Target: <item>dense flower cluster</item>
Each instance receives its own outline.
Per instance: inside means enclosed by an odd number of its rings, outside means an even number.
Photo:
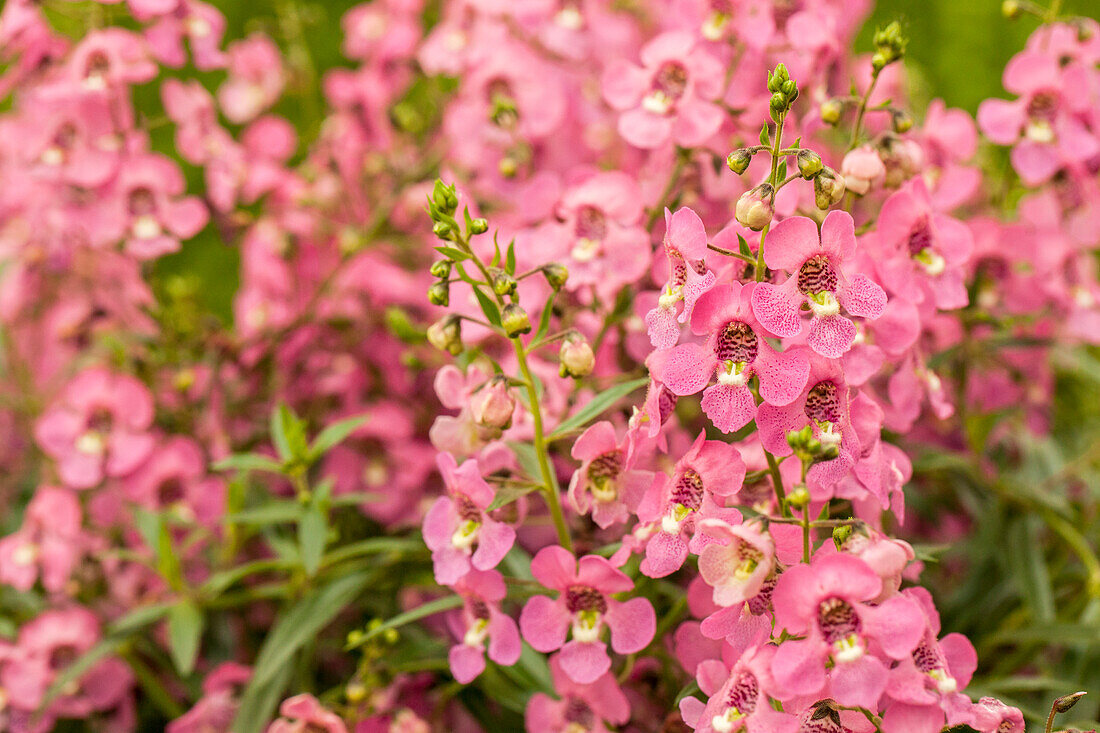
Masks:
[[[914,450],[967,453],[958,415],[1018,410],[1037,434],[1047,427],[1052,344],[1100,344],[1100,24],[1049,17],[1004,71],[1011,100],[985,100],[976,117],[933,101],[918,125],[906,107],[905,40],[897,23],[877,30],[869,57],[850,53],[867,2],[712,1],[372,0],[343,16],[343,53],[355,66],[328,70],[303,92],[302,76],[316,75],[300,30],[281,40],[261,31],[227,42],[223,14],[200,0],[136,0],[75,4],[90,30],[67,38],[35,0],[8,0],[0,14],[1,89],[11,102],[0,116],[1,500],[14,508],[0,546],[0,688],[0,729],[34,733],[76,718],[95,730],[244,731],[478,731],[503,711],[536,732],[696,730],[701,733],[933,733],[960,725],[984,733],[1024,731],[1019,708],[965,693],[979,659],[965,635],[944,632],[913,546],[889,532],[903,521]],[[984,177],[979,138],[1008,148],[1016,187]],[[308,132],[281,116],[287,100],[318,108]],[[186,271],[198,259],[215,273],[200,281]]]

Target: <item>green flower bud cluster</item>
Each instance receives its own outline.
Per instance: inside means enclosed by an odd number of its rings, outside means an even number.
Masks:
[[[767,88],[773,94],[769,103],[772,119],[776,121],[789,110],[799,93],[795,80],[791,79],[784,64],[780,63],[768,76]]]
[[[872,58],[872,67],[876,72],[880,71],[888,65],[901,59],[904,55],[909,40],[903,33],[900,25],[896,20],[884,27],[877,29],[873,38],[874,51]]]

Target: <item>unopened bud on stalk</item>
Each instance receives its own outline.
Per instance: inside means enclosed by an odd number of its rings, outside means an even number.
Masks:
[[[509,295],[515,291],[517,284],[515,278],[502,270],[498,269],[491,270],[491,284],[493,289],[496,294],[502,296]]]
[[[511,427],[512,417],[516,404],[516,400],[512,395],[505,377],[496,377],[473,394],[470,404],[473,417],[478,424],[495,431],[501,431]]]
[[[501,315],[501,324],[506,333],[510,338],[514,338],[520,335],[525,334],[531,331],[531,325],[527,313],[523,308],[516,304],[510,303],[503,308]]]
[[[845,192],[846,185],[844,178],[832,168],[825,166],[814,179],[815,204],[821,210],[825,210],[838,203]]]
[[[821,119],[825,123],[831,125],[835,125],[840,121],[843,111],[843,102],[837,99],[829,99],[822,103],[820,110]]]
[[[907,111],[899,109],[892,110],[892,124],[894,131],[900,134],[907,132],[912,128],[914,121],[912,117]]]
[[[1018,0],[1004,0],[1001,7],[1002,13],[1005,18],[1010,20],[1019,18],[1022,13],[1022,9]]]
[[[437,179],[433,188],[432,199],[438,209],[442,212],[449,215],[453,215],[458,206],[458,201],[455,186],[445,184],[441,179]]]
[[[559,354],[560,368],[559,373],[563,377],[581,378],[591,373],[594,367],[595,357],[591,347],[583,335],[575,331],[569,333],[564,340]]]
[[[449,284],[444,281],[440,281],[433,284],[428,291],[428,299],[431,304],[445,307],[449,305]]]
[[[812,150],[801,149],[796,157],[796,161],[799,172],[802,178],[809,180],[823,170],[823,163],[820,155]]]
[[[447,259],[442,259],[433,263],[430,270],[432,276],[439,279],[445,279],[449,277],[452,267],[452,261]]]
[[[456,356],[463,351],[463,345],[461,339],[461,317],[451,314],[432,324],[427,330],[427,340],[436,348]]]
[[[842,525],[834,528],[832,535],[834,543],[839,551],[845,543],[853,533],[853,525]]]
[[[568,270],[565,266],[558,263],[551,263],[542,267],[542,271],[549,285],[555,290],[559,290],[566,284],[569,275]]]
[[[900,25],[896,20],[882,28],[877,29],[873,38],[875,49],[872,59],[873,69],[879,70],[899,59],[904,55],[908,40],[903,34]]]
[[[448,222],[438,221],[433,226],[433,232],[437,238],[447,241],[453,241],[454,237],[454,230]]]
[[[730,153],[727,158],[727,165],[732,172],[739,175],[745,172],[752,160],[752,155],[747,148],[741,148]]]
[[[787,495],[786,500],[787,504],[793,509],[800,509],[808,505],[811,497],[805,486],[798,486]]]
[[[764,183],[742,194],[736,203],[735,212],[735,219],[745,227],[755,231],[761,230],[771,222],[774,212],[770,200],[774,188],[770,184]]]
[[[488,230],[488,223],[486,219],[482,218],[475,218],[470,220],[468,227],[468,233],[471,235],[476,235],[484,233]]]

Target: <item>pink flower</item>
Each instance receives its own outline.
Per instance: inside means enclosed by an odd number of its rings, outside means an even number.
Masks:
[[[209,731],[228,730],[231,726],[238,709],[237,696],[241,688],[251,676],[250,668],[231,662],[226,662],[221,664],[206,676],[202,685],[203,695],[187,713],[168,723],[166,733],[208,733]]]
[[[449,618],[453,632],[463,640],[450,648],[449,663],[456,681],[466,685],[482,673],[485,667],[486,641],[488,641],[488,655],[494,662],[509,667],[518,661],[521,651],[520,635],[514,620],[500,610],[499,603],[507,593],[502,576],[494,571],[471,570],[455,584],[455,589],[463,598],[463,610]]]
[[[569,267],[569,277],[566,287],[571,290],[594,288],[603,302],[613,302],[615,295],[622,286],[635,282],[646,272],[651,247],[649,235],[641,225],[643,197],[636,181],[622,172],[600,172],[565,191],[557,210],[558,223],[552,224],[542,236],[548,236],[550,241],[539,246],[547,249],[547,258],[557,258]]]
[[[173,511],[189,521],[196,521],[209,526],[217,526],[225,509],[225,487],[223,479],[207,475],[208,460],[198,443],[182,436],[172,436],[163,442],[147,460],[122,482],[123,490],[128,498],[149,509]]]
[[[279,711],[282,717],[271,723],[266,733],[347,733],[347,727],[339,716],[323,707],[316,698],[308,694],[300,694],[285,700],[281,703]]]
[[[819,235],[814,221],[804,217],[793,217],[780,222],[768,236],[764,254],[768,267],[775,270],[785,270],[791,274],[783,284],[759,283],[751,295],[753,312],[764,328],[782,337],[796,336],[801,329],[800,306],[807,305],[812,314],[808,343],[814,351],[829,358],[837,358],[849,350],[856,335],[855,323],[840,314],[842,306],[848,315],[874,319],[881,315],[886,305],[886,296],[881,287],[861,273],[851,276],[845,263],[854,255],[856,244],[853,218],[847,213],[835,209],[826,216]]]
[[[669,262],[670,274],[659,298],[658,306],[647,313],[645,318],[651,343],[655,348],[664,349],[674,346],[679,338],[679,329],[677,324],[689,321],[696,302],[700,296],[712,287],[716,279],[714,273],[707,269],[704,260],[707,250],[707,235],[701,219],[694,211],[685,207],[672,214],[666,209],[665,213],[666,231],[664,239],[664,249]],[[681,301],[685,304],[678,318],[675,312],[676,305]]]
[[[279,50],[268,37],[260,33],[255,33],[247,38],[230,44],[228,48],[228,78],[217,91],[218,101],[228,120],[238,124],[251,121],[274,103],[282,92],[285,82],[285,74]]]
[[[52,406],[40,417],[35,426],[35,437],[44,452],[56,461],[60,477],[66,485],[81,489],[94,487],[106,476],[116,477],[126,475],[139,465],[153,449],[154,439],[148,431],[153,419],[153,400],[146,386],[129,375],[114,374],[102,368],[91,368],[79,373],[65,386]]]
[[[39,486],[26,509],[21,529],[0,540],[0,581],[23,591],[29,590],[40,576],[43,588],[52,593],[64,591],[88,543],[81,533],[82,513],[78,499],[71,490],[48,486]]]
[[[432,553],[436,580],[441,585],[452,586],[473,568],[484,571],[493,569],[511,548],[515,539],[515,532],[512,527],[489,517],[487,512],[496,492],[482,479],[476,459],[467,460],[460,467],[449,453],[442,453],[437,456],[437,463],[449,494],[436,500],[425,516],[423,526],[424,539]]]
[[[710,698],[705,704],[696,698],[688,696],[681,700],[680,709],[685,723],[699,733],[731,733],[738,731],[769,733],[796,733],[797,721],[791,714],[778,712],[773,708],[768,696],[768,690],[773,688],[770,664],[776,647],[758,645],[741,656],[731,670],[719,660],[708,660],[698,665],[696,676],[700,689]]]
[[[765,339],[767,334],[752,312],[751,300],[756,284],[734,282],[709,290],[698,299],[691,320],[692,332],[709,337],[705,345],[694,343],[681,344],[669,350],[656,352],[649,360],[649,366],[655,377],[676,395],[685,396],[703,389],[702,408],[715,426],[724,433],[734,432],[755,419],[757,406],[749,386],[749,380],[755,375],[759,376],[760,394],[764,401],[777,406],[789,405],[803,389],[809,373],[809,363],[801,350],[775,351]],[[707,387],[715,373],[718,383]]]
[[[988,697],[982,697],[972,708],[968,724],[981,733],[1024,733],[1025,729],[1024,719],[1020,710],[1006,705],[998,700]]]
[[[932,199],[922,178],[916,178],[891,195],[883,205],[877,224],[877,241],[882,248],[882,258],[877,264],[883,282],[891,292],[905,295],[918,302],[924,298],[922,284],[930,289],[937,309],[945,310],[965,307],[969,300],[965,280],[965,268],[974,246],[970,229],[959,221],[934,210]]]
[[[713,602],[722,607],[739,606],[760,593],[766,580],[775,568],[775,545],[771,537],[756,521],[734,526],[718,520],[709,519],[702,522],[701,530],[726,544],[711,543],[700,553],[699,562],[700,575],[707,584],[713,587]]]
[[[195,67],[200,70],[206,71],[225,67],[227,58],[220,46],[226,27],[225,17],[213,6],[198,0],[181,0],[172,12],[164,14],[145,30],[145,37],[149,44],[153,56],[162,64],[172,67],[182,67],[186,62],[184,39],[188,42]]]
[[[815,498],[825,498],[829,487],[846,475],[861,452],[859,437],[852,425],[849,390],[839,363],[813,355],[810,360],[810,374],[802,394],[789,404],[781,407],[763,404],[758,408],[757,421],[761,443],[766,450],[779,457],[791,455],[793,451],[787,440],[787,435],[809,425],[815,438],[826,448],[836,447],[836,457],[815,462],[806,474],[808,487]]]
[[[745,466],[736,448],[721,441],[708,441],[704,431],[697,438],[688,452],[676,463],[671,480],[661,472],[638,507],[639,522],[647,526],[649,537],[645,540],[646,556],[641,565],[642,572],[650,577],[664,577],[680,569],[690,550],[699,553],[710,539],[697,531],[699,521],[706,516],[734,523],[740,522],[740,513],[733,509],[723,509],[718,502],[740,491],[745,474]]]
[[[656,622],[654,610],[647,598],[636,598],[623,602],[610,598],[611,594],[626,592],[633,588],[633,582],[606,559],[592,555],[582,557],[578,563],[572,554],[558,546],[549,546],[539,551],[532,561],[531,570],[536,580],[547,588],[560,591],[556,600],[540,595],[531,598],[521,611],[520,626],[524,638],[538,651],[546,653],[561,649],[560,660],[563,671],[572,681],[582,684],[594,683],[610,669],[610,660],[602,636],[605,626],[610,632],[612,650],[620,654],[635,653],[645,648],[653,638]],[[566,641],[571,631],[572,641]]]
[[[880,649],[890,660],[906,659],[918,645],[923,631],[923,617],[918,606],[906,596],[898,595],[875,607],[865,603],[881,593],[881,580],[865,562],[844,554],[816,556],[810,565],[800,564],[788,569],[780,576],[772,598],[775,609],[776,628],[806,638],[786,641],[779,647],[772,665],[776,681],[789,696],[820,694],[829,684],[829,695],[844,705],[873,707],[885,688],[888,668],[873,652]],[[827,678],[826,660],[833,664]]]
[[[1063,62],[1058,54],[1038,49],[1028,49],[1014,56],[1005,68],[1004,77],[1005,88],[1019,97],[1013,101],[994,99],[985,100],[978,108],[977,121],[982,132],[994,143],[1014,146],[1011,155],[1013,166],[1027,185],[1036,186],[1051,178],[1062,166],[1063,160],[1078,160],[1090,158],[1100,151],[1100,142],[1082,123],[1080,116],[1086,113],[1091,103],[1089,94],[1076,91],[1090,88],[1089,71],[1086,65],[1068,55]]]
[[[604,72],[602,83],[604,96],[613,109],[622,111],[618,124],[618,131],[628,143],[645,149],[658,148],[671,140],[681,147],[694,147],[702,144],[718,131],[725,117],[723,110],[711,101],[720,95],[723,76],[722,64],[699,43],[693,34],[685,32],[667,32],[650,41],[641,51],[642,67],[618,59],[612,62]]]
[[[613,677],[606,672],[588,684],[577,684],[563,669],[562,654],[551,656],[549,663],[555,690],[559,696],[559,700],[555,700],[543,693],[536,693],[529,701],[525,716],[525,726],[528,733],[611,733],[606,725],[618,726],[625,725],[631,717],[630,703]]]
[[[636,509],[646,490],[653,482],[653,472],[633,469],[634,453],[631,445],[624,440],[621,444],[616,438],[614,428],[610,422],[601,421],[588,428],[574,443],[571,455],[582,464],[574,473],[568,489],[570,504],[580,514],[592,513],[593,520],[602,528],[625,520]]]
[[[860,195],[866,194],[872,186],[881,184],[886,176],[887,170],[879,153],[873,147],[865,145],[849,152],[844,158],[841,169],[846,189]]]

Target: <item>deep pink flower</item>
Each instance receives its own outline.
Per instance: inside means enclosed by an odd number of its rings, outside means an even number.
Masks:
[[[664,248],[669,264],[669,277],[661,293],[657,307],[646,313],[645,320],[652,345],[659,349],[667,349],[675,345],[679,337],[679,323],[689,322],[697,299],[713,286],[716,278],[714,273],[707,269],[704,261],[707,250],[707,235],[702,221],[694,211],[685,207],[673,214],[665,210],[666,232],[664,238]],[[685,305],[677,318],[675,310],[681,300]]]
[[[665,577],[680,568],[690,551],[699,553],[708,542],[714,539],[697,532],[699,521],[709,516],[731,523],[740,522],[740,513],[734,509],[724,509],[719,502],[739,492],[745,475],[745,466],[736,447],[721,441],[708,441],[704,432],[697,437],[690,450],[675,464],[671,480],[663,473],[658,475],[638,508],[639,521],[644,526],[648,525],[645,546],[646,557],[641,564],[641,571],[650,577]]]
[[[282,701],[279,710],[281,717],[270,724],[267,729],[267,733],[348,733],[346,725],[340,717],[327,709],[314,697],[308,694],[300,694]]]
[[[225,510],[225,483],[220,477],[207,475],[208,460],[198,443],[182,436],[172,436],[163,442],[144,463],[122,481],[122,487],[127,498],[149,509],[174,511],[188,521],[197,521],[212,527],[218,525]]]
[[[758,646],[743,654],[730,670],[722,661],[710,660],[699,664],[696,674],[699,687],[709,698],[705,704],[696,698],[688,696],[681,700],[680,709],[685,723],[699,733],[730,733],[747,730],[751,733],[795,733],[798,727],[796,718],[789,714],[776,711],[769,700],[768,691],[774,687],[770,668],[775,649],[773,646]]]
[[[551,657],[549,663],[555,690],[559,696],[558,701],[542,693],[536,693],[529,701],[525,716],[525,726],[528,733],[610,733],[607,724],[618,727],[626,724],[631,716],[630,703],[612,675],[604,673],[589,684],[578,684],[564,671],[561,653]]]
[[[105,476],[123,476],[138,466],[153,450],[154,438],[148,431],[153,419],[153,399],[145,385],[129,375],[115,374],[100,368],[90,368],[78,374],[64,387],[56,401],[39,419],[35,426],[35,437],[44,452],[56,461],[60,478],[69,486],[82,489],[94,487]]]
[[[29,591],[39,577],[43,586],[50,593],[58,593],[64,590],[87,546],[87,541],[81,534],[82,512],[79,501],[71,490],[44,485],[38,487],[27,507],[21,528],[0,540],[0,582],[23,591]]]
[[[814,220],[794,216],[779,223],[767,237],[764,254],[768,268],[792,273],[783,284],[759,283],[751,295],[753,312],[763,327],[781,337],[793,337],[801,331],[800,308],[805,304],[812,314],[808,343],[812,349],[823,356],[835,359],[849,350],[856,335],[855,323],[839,314],[842,307],[848,315],[874,319],[883,313],[887,300],[882,288],[862,273],[853,276],[847,263],[855,252],[856,243],[853,218],[846,212],[835,210],[826,215],[819,234]]]
[[[715,426],[724,433],[734,432],[755,419],[757,406],[749,386],[751,376],[758,375],[761,399],[770,404],[782,406],[795,400],[804,387],[809,373],[809,363],[801,350],[775,351],[765,339],[767,334],[752,312],[751,299],[757,283],[734,282],[711,289],[702,295],[696,303],[691,320],[691,328],[695,334],[709,336],[705,344],[685,343],[666,351],[658,351],[649,359],[649,366],[655,377],[677,396],[691,395],[703,388],[702,408]],[[717,376],[717,383],[707,387],[713,374]]]
[[[220,47],[226,27],[225,17],[214,6],[198,0],[179,0],[173,11],[162,15],[151,25],[145,29],[145,37],[149,44],[153,56],[162,64],[172,67],[182,67],[186,62],[187,57],[184,45],[185,38],[189,45],[194,65],[199,70],[206,71],[224,67],[228,59]]]
[[[982,697],[978,702],[973,704],[968,724],[980,733],[1024,733],[1025,725],[1022,713],[1019,709],[1008,706],[998,700],[988,697]]]
[[[615,435],[615,429],[609,421],[601,421],[588,428],[574,443],[571,453],[573,458],[582,462],[570,481],[568,496],[572,506],[580,515],[591,512],[593,520],[602,528],[625,520],[631,511],[635,511],[645,492],[653,482],[653,472],[633,469],[634,452],[629,441],[619,442]]]
[[[888,666],[875,655],[879,651],[892,660],[906,659],[917,646],[923,632],[923,616],[917,604],[903,595],[896,595],[878,606],[866,605],[881,593],[882,581],[865,562],[842,553],[816,556],[811,564],[798,564],[781,574],[772,597],[777,628],[805,638],[785,641],[779,647],[772,665],[776,681],[788,696],[820,694],[828,686],[829,695],[844,705],[873,707],[886,687]],[[833,662],[832,670],[826,670],[827,659]]]
[[[484,571],[493,569],[511,548],[515,539],[515,531],[511,526],[491,518],[486,512],[496,494],[481,476],[477,461],[471,458],[459,466],[450,454],[441,452],[436,460],[449,494],[437,499],[425,516],[423,526],[424,539],[432,553],[436,581],[442,585],[453,585],[473,568]]]
[[[463,610],[448,617],[452,630],[462,641],[450,648],[449,663],[456,681],[466,685],[484,671],[486,650],[490,659],[503,666],[510,666],[516,663],[521,653],[521,645],[519,631],[514,620],[499,609],[499,602],[507,595],[503,578],[498,572],[472,570],[455,583],[455,591],[463,597]]]
[[[775,545],[770,535],[755,521],[733,526],[719,520],[707,519],[701,523],[703,532],[714,537],[725,544],[713,543],[704,548],[699,557],[699,572],[704,581],[713,588],[713,602],[722,607],[739,606],[760,593],[766,580],[775,569]]]
[[[807,472],[807,483],[812,495],[822,497],[828,493],[827,489],[847,474],[861,453],[859,436],[852,426],[849,389],[839,362],[828,360],[816,355],[811,355],[809,376],[802,394],[788,405],[778,407],[764,403],[758,408],[757,421],[761,445],[775,456],[790,456],[793,451],[787,440],[788,434],[810,424],[814,437],[825,447],[836,447],[837,457],[815,462]]]
[[[168,723],[166,733],[209,733],[209,731],[228,730],[231,726],[238,709],[237,694],[251,676],[251,669],[233,662],[226,662],[221,664],[206,676],[202,685],[203,695],[188,712]]]
[[[532,561],[531,569],[535,579],[547,588],[560,592],[556,599],[541,595],[532,597],[524,607],[520,617],[520,627],[524,638],[538,651],[546,653],[559,649],[562,669],[575,683],[592,684],[608,671],[611,663],[602,635],[605,627],[610,631],[611,648],[618,654],[636,653],[648,646],[655,632],[655,613],[648,599],[641,597],[619,602],[610,596],[633,589],[633,582],[606,559],[595,555],[583,556],[579,561],[561,546],[549,546],[539,551]],[[571,632],[572,640],[566,641]]]
[[[255,33],[245,39],[231,43],[227,49],[229,78],[219,87],[217,94],[218,101],[227,119],[238,124],[251,121],[275,102],[281,93],[285,84],[285,74],[279,49],[265,34]]]
[[[925,284],[931,291],[936,307],[943,310],[965,307],[968,302],[964,268],[974,247],[970,230],[961,222],[936,211],[929,192],[922,178],[916,178],[891,195],[883,205],[877,224],[875,240],[882,249],[882,257],[876,264],[884,284],[892,293],[902,294],[917,302],[924,298],[921,284]]]
[[[667,32],[653,39],[641,51],[642,67],[623,60],[614,60],[604,72],[602,84],[604,97],[614,109],[622,111],[618,125],[619,132],[628,143],[642,148],[657,148],[671,141],[682,147],[694,147],[702,144],[718,131],[725,117],[724,111],[712,101],[722,93],[723,65],[706,50],[693,34],[685,32]]]

